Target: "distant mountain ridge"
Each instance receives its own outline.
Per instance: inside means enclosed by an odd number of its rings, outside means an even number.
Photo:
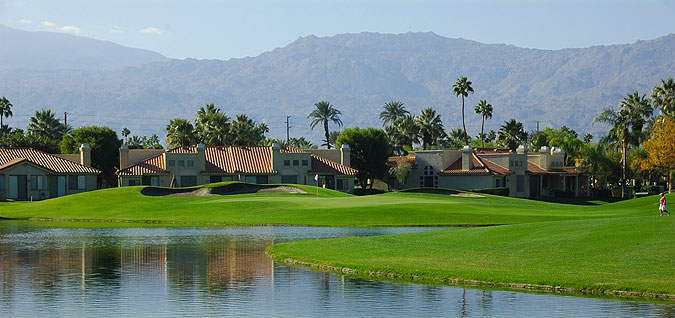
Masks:
[[[96,40],[84,37],[61,33],[49,32],[31,32],[19,30],[0,25],[0,70],[18,70],[43,71],[66,70],[92,70],[96,71],[117,69],[122,67],[133,66],[154,62],[164,62],[170,60],[158,53],[142,49],[128,48],[112,42]]]
[[[418,112],[426,106],[433,106],[441,113],[447,131],[461,126],[460,99],[451,95],[451,86],[459,76],[468,76],[477,92],[466,99],[467,128],[473,136],[480,130],[480,116],[473,114],[473,107],[483,98],[494,106],[493,119],[486,122],[486,129],[496,129],[506,120],[513,118],[524,122],[529,130],[535,129],[537,120],[541,127],[567,125],[582,133],[590,131],[598,137],[606,127],[591,125],[594,117],[605,107],[615,107],[625,95],[635,90],[646,94],[663,79],[675,76],[675,35],[627,44],[558,50],[526,49],[504,44],[484,44],[469,40],[444,38],[433,33],[379,34],[374,32],[323,37],[309,36],[300,38],[286,46],[253,57],[225,60],[173,60],[95,72],[67,71],[56,72],[16,71],[0,73],[0,95],[7,95],[15,105],[97,115],[74,123],[107,123],[116,129],[127,126],[136,134],[149,134],[151,130],[161,135],[168,118],[181,116],[191,119],[198,107],[213,102],[232,117],[239,113],[247,113],[256,120],[267,122],[274,138],[285,137],[285,115],[291,115],[291,136],[307,136],[319,144],[321,131],[310,131],[307,116],[317,101],[329,100],[341,111],[346,126],[381,126],[378,116],[384,103],[391,100],[401,100],[411,112]]]

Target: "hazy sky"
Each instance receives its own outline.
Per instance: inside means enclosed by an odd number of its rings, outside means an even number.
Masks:
[[[532,48],[555,49],[603,44],[631,43],[637,40],[647,40],[675,32],[675,4],[674,0],[552,1],[541,0],[523,1],[482,1],[312,0],[256,0],[186,1],[158,0],[146,1],[108,0],[66,1],[44,0],[31,1],[0,0],[0,24],[29,31],[51,31],[71,33],[98,39],[108,40],[127,46],[149,49],[174,58],[186,57],[216,59],[251,56],[286,45],[299,37],[311,34],[322,36],[366,31],[388,33],[399,33],[411,31],[431,31],[446,37],[470,39],[486,43],[503,43]]]

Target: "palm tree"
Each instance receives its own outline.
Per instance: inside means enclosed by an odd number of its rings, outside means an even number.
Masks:
[[[167,133],[166,137],[167,145],[170,148],[182,146],[190,146],[195,142],[196,138],[194,134],[194,129],[192,124],[186,119],[181,118],[177,118],[170,121],[166,128]]]
[[[467,80],[467,78],[463,76],[457,80],[453,87],[453,94],[456,96],[462,96],[462,122],[464,133],[465,144],[469,146],[469,142],[468,135],[466,129],[465,123],[464,108],[464,100],[467,95],[474,92],[473,88],[471,86],[472,82]]]
[[[437,115],[435,110],[431,107],[428,107],[422,111],[419,116],[416,117],[415,122],[418,128],[419,128],[418,135],[422,140],[422,145],[424,150],[428,149],[429,146],[436,144],[438,144],[439,139],[441,139],[444,135],[444,129],[440,115]]]
[[[3,117],[6,118],[13,116],[11,109],[13,105],[10,102],[4,95],[0,100],[0,127],[4,126],[3,125]]]
[[[642,96],[636,91],[624,98],[620,103],[618,112],[608,108],[604,110],[593,122],[599,122],[606,123],[612,126],[608,133],[606,139],[617,142],[621,150],[622,156],[621,160],[622,170],[621,186],[622,190],[622,198],[626,197],[625,188],[625,184],[627,180],[628,159],[627,155],[629,143],[638,146],[642,136],[642,128],[651,115],[653,110],[649,105],[644,95]]]
[[[212,146],[222,146],[229,142],[230,119],[218,108],[213,104],[208,104],[204,107],[201,107],[196,113],[196,118],[194,122],[194,130],[199,142]]]
[[[480,114],[482,117],[481,136],[480,134],[481,140],[481,147],[484,147],[484,123],[486,119],[490,119],[492,118],[492,114],[493,108],[491,104],[488,104],[486,100],[481,100],[478,105],[475,106],[474,110],[476,114]]]
[[[310,126],[313,130],[317,124],[322,123],[324,127],[325,133],[325,141],[329,150],[331,148],[330,141],[330,136],[328,126],[329,121],[331,121],[339,126],[343,124],[339,117],[341,114],[341,112],[332,106],[329,101],[321,101],[315,104],[316,109],[309,114],[307,118],[313,118],[312,123],[311,121]]]
[[[231,143],[240,146],[252,146],[264,143],[265,139],[264,133],[270,132],[265,122],[258,125],[244,114],[241,114],[236,116],[236,120],[232,122],[230,129]]]
[[[125,143],[127,143],[127,138],[130,134],[131,133],[129,129],[126,127],[124,127],[121,132],[121,134],[125,140]]]
[[[527,139],[528,135],[524,128],[522,122],[517,122],[514,118],[509,121],[505,121],[505,124],[501,126],[498,132],[497,142],[501,145],[506,147],[513,151],[517,149],[518,145],[524,143]]]
[[[651,96],[654,107],[661,107],[662,114],[670,117],[675,119],[675,84],[672,77],[666,80],[662,80],[662,85],[654,88]]]
[[[383,105],[384,111],[381,112],[379,117],[383,122],[383,126],[392,125],[396,122],[398,118],[402,118],[410,113],[404,107],[402,102],[396,101],[391,101],[386,103]]]
[[[29,123],[27,127],[27,133],[36,136],[42,136],[54,140],[61,140],[64,135],[69,132],[70,128],[62,123],[55,117],[55,113],[48,109],[41,109],[40,111],[36,111],[34,116],[29,119]]]

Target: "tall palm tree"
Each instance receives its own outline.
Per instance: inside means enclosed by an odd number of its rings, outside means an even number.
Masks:
[[[429,146],[439,143],[439,139],[441,139],[444,135],[444,129],[440,115],[437,115],[435,110],[431,107],[427,107],[415,118],[415,122],[419,130],[418,135],[422,140],[422,145],[424,150],[428,149]]]
[[[404,107],[402,102],[396,101],[391,101],[386,103],[383,105],[384,111],[381,112],[379,117],[383,122],[383,126],[392,125],[396,123],[397,119],[402,118],[410,113]]]
[[[455,84],[453,84],[453,93],[456,97],[461,95],[462,99],[462,122],[464,133],[465,144],[469,146],[469,142],[468,135],[466,129],[465,123],[464,108],[464,101],[465,97],[467,97],[469,93],[474,93],[472,86],[471,88],[472,82],[463,76],[457,80]]]
[[[13,116],[11,109],[13,105],[10,102],[4,95],[0,100],[0,127],[4,126],[3,125],[3,117],[6,118]]]
[[[222,146],[229,142],[230,119],[218,108],[213,104],[208,104],[204,107],[201,107],[196,113],[196,117],[194,123],[194,128],[195,134],[199,142],[212,146]]]
[[[481,140],[481,147],[484,147],[484,123],[486,119],[490,119],[492,118],[492,114],[493,108],[491,104],[488,104],[486,100],[481,100],[478,105],[476,105],[474,109],[475,113],[480,115],[482,116],[481,135],[480,134]]]
[[[167,133],[166,135],[166,139],[168,147],[170,148],[182,146],[190,146],[195,142],[196,138],[194,131],[193,125],[186,119],[180,118],[175,118],[177,119],[172,119],[166,128]]]
[[[127,138],[130,134],[131,133],[129,129],[126,127],[124,127],[121,132],[121,134],[123,137],[125,141],[126,144],[127,142]]]
[[[315,104],[316,109],[311,112],[308,116],[308,118],[313,118],[312,123],[311,121],[310,126],[313,130],[317,124],[322,123],[324,127],[325,133],[325,141],[329,150],[331,148],[330,141],[330,136],[328,126],[329,121],[331,121],[339,126],[343,124],[339,116],[341,112],[332,106],[329,101],[321,101]]]
[[[54,113],[49,109],[41,109],[40,111],[36,111],[34,116],[29,119],[29,123],[27,127],[27,133],[37,136],[43,136],[53,140],[61,140],[64,135],[69,132],[70,128],[62,123],[56,118]]]
[[[621,177],[622,198],[626,196],[625,187],[627,180],[628,158],[627,154],[629,145],[638,146],[642,138],[642,128],[648,119],[652,114],[653,109],[649,105],[644,95],[640,96],[637,91],[623,98],[619,105],[619,110],[617,111],[607,108],[593,121],[598,122],[606,123],[612,126],[605,139],[616,142],[620,148],[622,156],[621,161],[622,179]]]
[[[509,120],[511,121],[505,121],[505,124],[501,126],[498,132],[497,141],[499,144],[505,146],[511,150],[515,151],[520,144],[526,142],[528,135],[524,128],[523,123],[519,122],[514,119]]]
[[[654,87],[651,96],[654,107],[661,107],[662,114],[670,117],[675,119],[675,83],[671,77],[666,80],[661,80],[662,82],[661,86]]]

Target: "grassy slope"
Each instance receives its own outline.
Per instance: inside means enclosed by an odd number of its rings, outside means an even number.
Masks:
[[[606,210],[600,208],[547,203],[536,201],[490,196],[479,198],[456,197],[430,194],[406,193],[392,193],[370,196],[357,197],[330,190],[320,189],[318,199],[315,194],[316,187],[299,186],[309,194],[249,194],[203,197],[155,197],[145,196],[140,193],[141,187],[129,187],[100,190],[37,202],[0,203],[0,217],[13,218],[42,218],[46,219],[152,221],[205,224],[289,224],[335,226],[373,226],[507,224],[593,218],[621,215],[632,215],[634,210],[617,208]]]
[[[482,228],[474,228],[414,234],[358,238],[348,238],[287,243],[272,247],[269,252],[279,259],[290,258],[316,264],[352,268],[366,272],[370,270],[401,274],[408,277],[418,275],[425,279],[462,279],[492,282],[526,283],[591,289],[595,291],[614,290],[675,294],[675,247],[675,217],[658,217],[655,196],[594,207],[586,210],[605,218],[554,222],[534,223]]]

